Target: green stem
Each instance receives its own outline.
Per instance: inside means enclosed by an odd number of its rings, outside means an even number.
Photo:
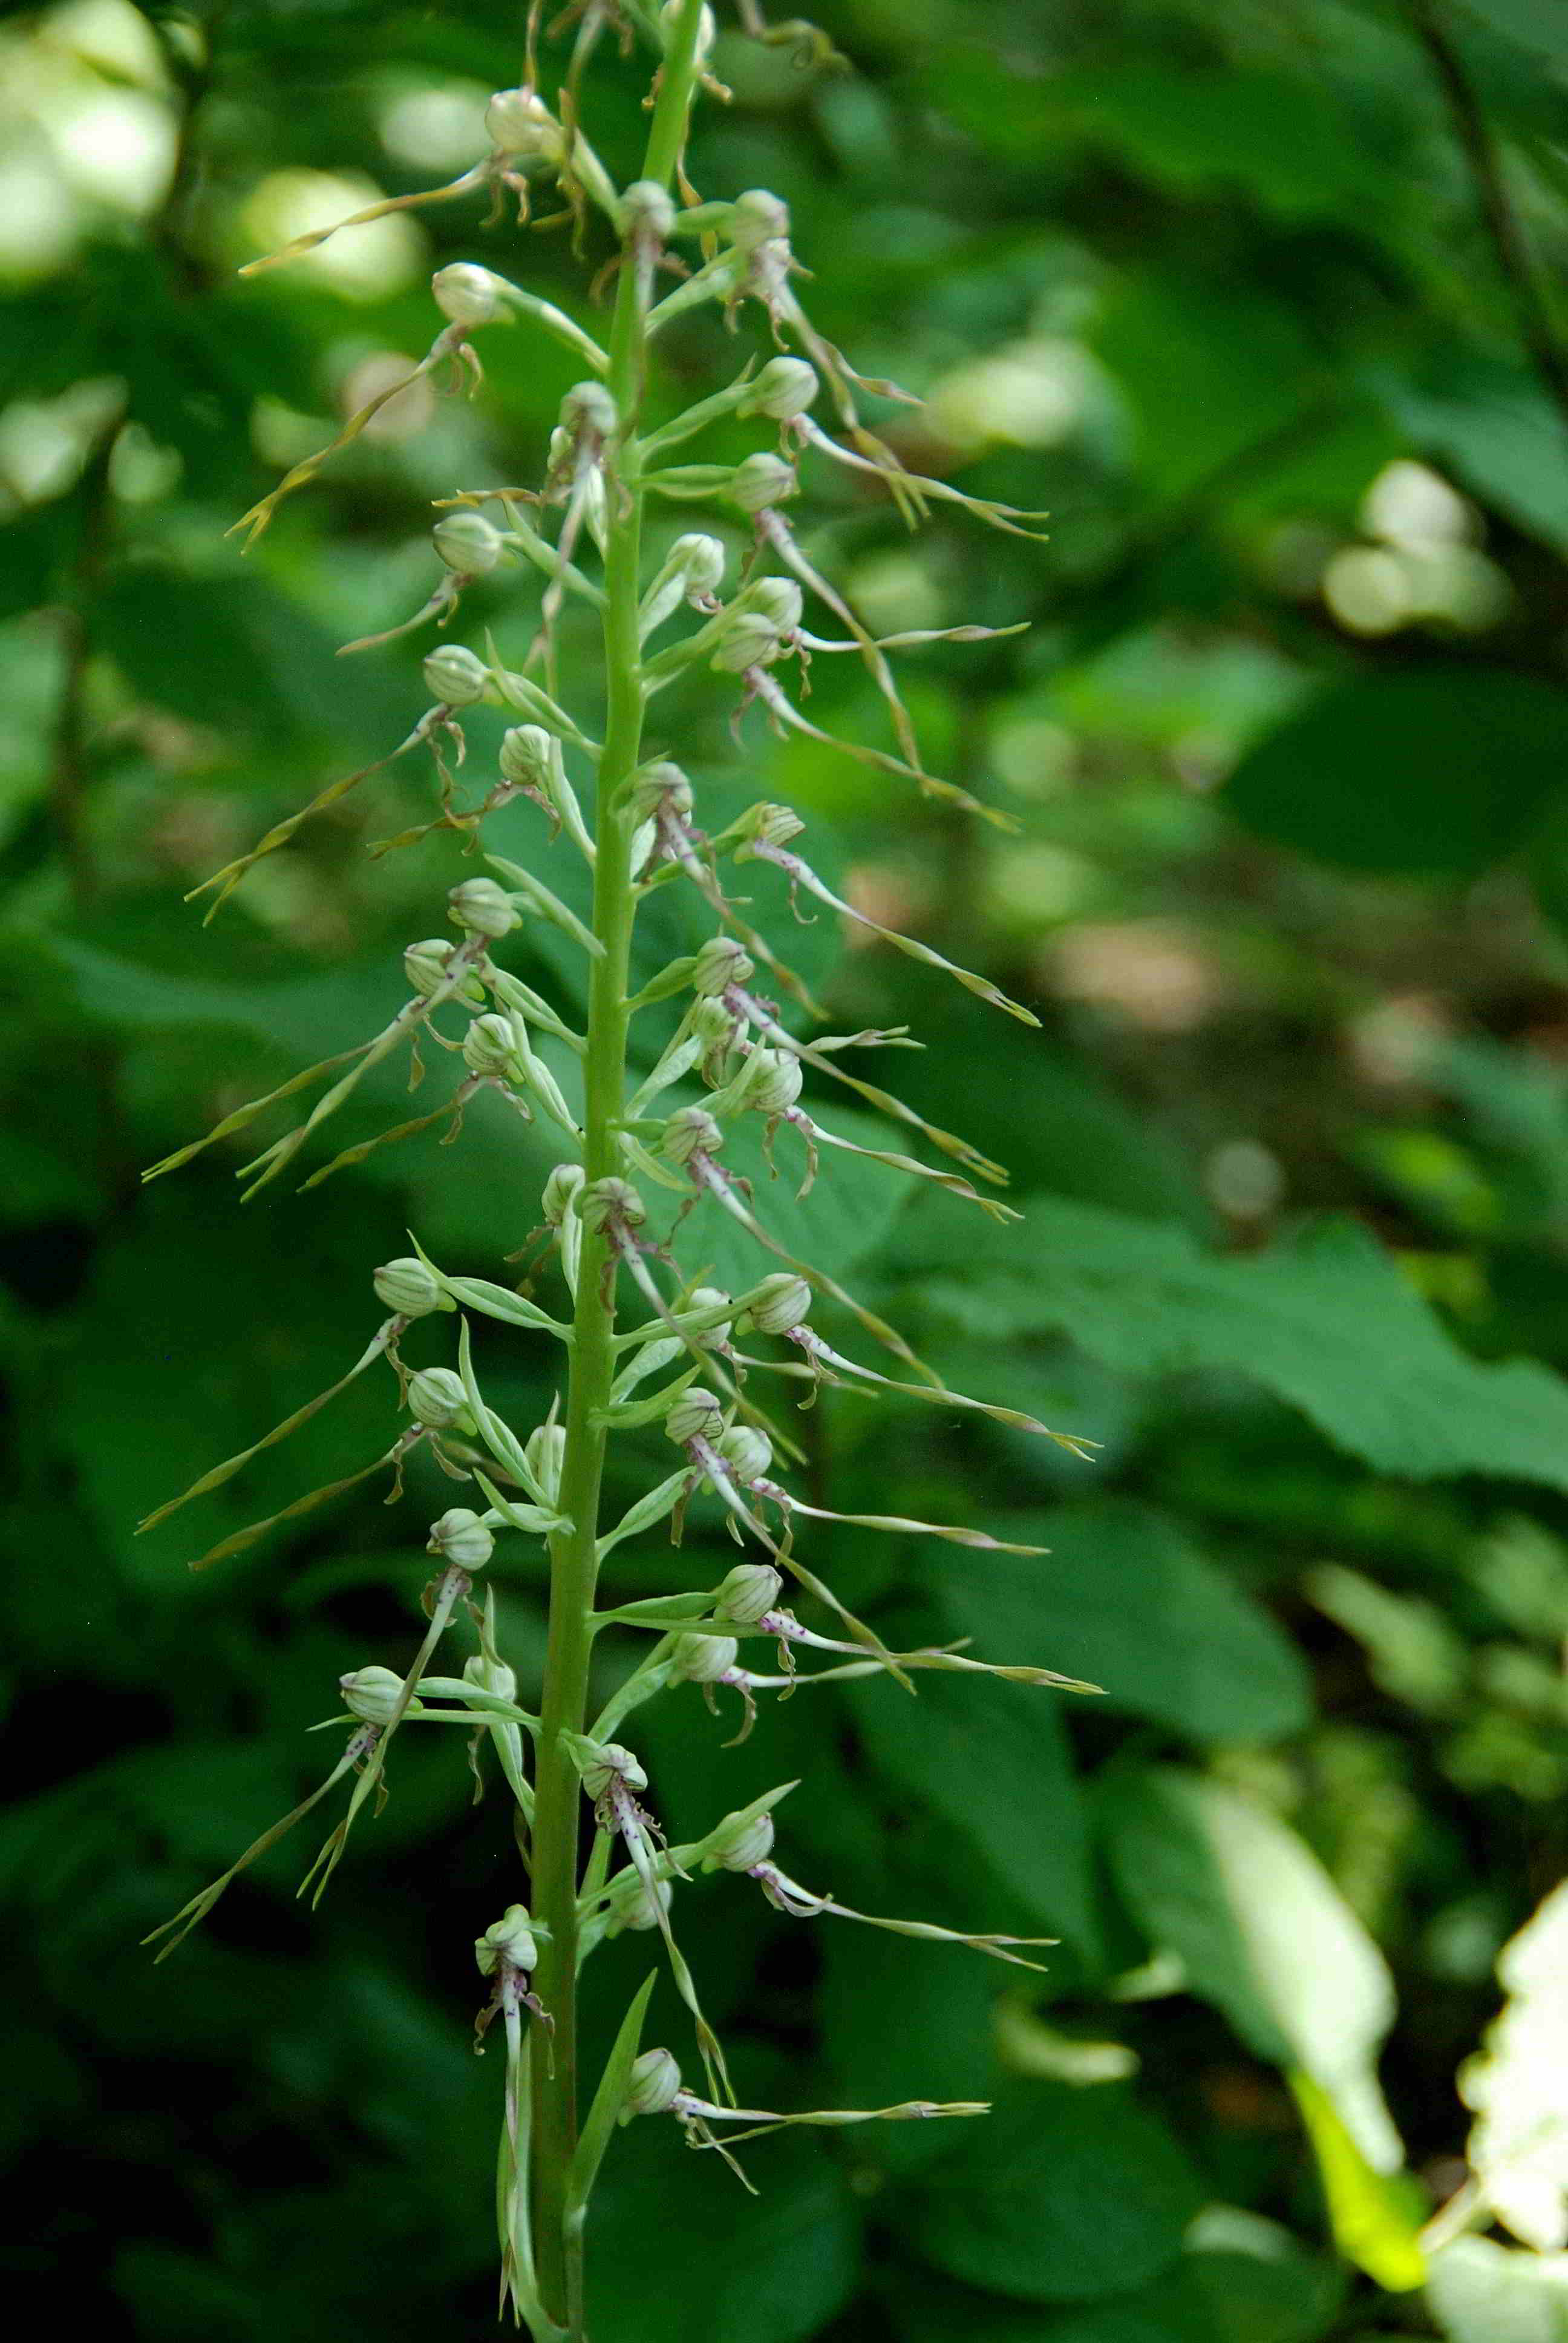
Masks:
[[[551,1594],[532,1843],[534,1912],[547,1928],[535,1987],[553,2020],[553,2057],[533,2061],[533,2214],[538,2282],[545,2308],[573,2343],[582,2343],[581,2222],[568,2215],[568,2182],[578,2136],[577,1935],[581,1789],[564,1735],[581,1732],[585,1722],[606,1431],[598,1417],[608,1405],[615,1367],[613,1282],[606,1290],[607,1246],[603,1238],[584,1235],[568,1393],[560,1506],[574,1528],[551,1541]],[[630,815],[615,808],[616,792],[639,760],[645,694],[638,631],[642,504],[635,437],[644,376],[646,300],[639,271],[628,255],[621,268],[611,334],[608,383],[621,425],[605,553],[603,631],[608,709],[598,789],[593,930],[604,951],[592,963],[585,1059],[584,1168],[589,1182],[620,1172],[618,1128],[625,1101],[629,950],[634,913]],[[678,159],[694,90],[701,0],[684,0],[663,70],[642,176],[668,187]]]

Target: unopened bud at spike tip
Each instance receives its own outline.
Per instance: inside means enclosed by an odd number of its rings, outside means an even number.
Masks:
[[[449,707],[469,706],[482,699],[491,683],[490,669],[470,649],[457,644],[445,644],[429,653],[423,661],[422,675],[427,688],[437,702]]]
[[[776,1829],[770,1813],[757,1815],[741,1811],[727,1816],[709,1836],[705,1845],[704,1865],[742,1874],[767,1859],[773,1848]]]
[[[755,964],[742,946],[730,937],[718,936],[708,940],[695,957],[690,985],[699,1000],[722,994],[730,985],[744,985],[753,974]]]
[[[450,1508],[431,1524],[426,1551],[467,1571],[483,1568],[494,1552],[494,1537],[478,1514],[467,1507]]]
[[[495,569],[504,558],[506,548],[501,535],[485,517],[474,511],[461,510],[445,516],[432,529],[432,544],[444,564],[458,576],[482,576]]]
[[[622,2121],[637,2117],[667,2113],[672,2107],[681,2088],[681,2073],[672,2055],[661,2046],[641,2053],[631,2067],[621,2113]]]
[[[441,1308],[445,1298],[438,1278],[427,1263],[414,1257],[399,1257],[377,1268],[373,1273],[373,1289],[384,1307],[400,1316],[412,1319],[427,1316]]]
[[[769,1564],[750,1563],[735,1565],[725,1577],[715,1598],[715,1616],[742,1625],[755,1625],[777,1607],[783,1584],[781,1574]]]
[[[678,1395],[666,1415],[664,1428],[667,1437],[678,1444],[683,1445],[698,1438],[715,1443],[725,1430],[721,1402],[711,1393],[693,1384]]]
[[[339,1684],[345,1705],[360,1722],[383,1728],[389,1724],[403,1691],[403,1680],[387,1667],[371,1664],[341,1675]]]
[[[436,1367],[420,1370],[408,1379],[407,1405],[415,1422],[432,1431],[457,1430],[471,1433],[476,1428],[462,1380],[452,1369]]]
[[[534,1924],[528,1907],[519,1902],[509,1906],[501,1919],[491,1925],[475,1943],[475,1957],[481,1975],[489,1976],[505,1967],[530,1974],[538,1964],[538,1947]]]
[[[456,262],[437,271],[432,280],[432,291],[437,304],[449,321],[465,328],[474,328],[495,321],[505,310],[505,283],[490,270],[476,264]]]
[[[757,1332],[768,1335],[784,1335],[804,1323],[809,1314],[812,1299],[811,1289],[805,1279],[791,1272],[777,1272],[762,1281],[746,1312],[747,1323]]]
[[[494,940],[503,937],[520,924],[520,916],[509,895],[497,881],[483,877],[464,880],[447,891],[448,915],[455,925]]]
[[[676,1680],[698,1684],[718,1683],[738,1663],[739,1644],[735,1638],[690,1633],[678,1636],[671,1658],[671,1672]]]

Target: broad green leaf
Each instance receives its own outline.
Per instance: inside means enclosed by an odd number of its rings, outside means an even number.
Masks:
[[[809,2143],[784,2137],[753,2143],[739,2150],[759,2196],[748,2196],[716,2155],[688,2152],[672,2120],[646,2117],[618,2137],[589,2213],[588,2234],[589,2321],[596,2336],[636,2338],[638,2343],[803,2343],[842,2307],[856,2283],[859,2218],[841,2165]]]
[[[1498,1956],[1497,1974],[1509,1999],[1488,2032],[1482,2049],[1461,2071],[1460,2093],[1477,2115],[1469,2143],[1469,2163],[1488,2207],[1515,2237],[1542,2254],[1559,2253],[1568,2242],[1568,1884],[1556,1888]]]
[[[959,2149],[927,2172],[911,2193],[903,2231],[911,2247],[940,2270],[972,2285],[1040,2303],[1098,2301],[1140,2286],[1178,2261],[1186,2227],[1202,2202],[1200,2186],[1171,2135],[1124,2085],[1039,2085],[1020,2088]]]
[[[1562,744],[1568,723],[1568,691],[1503,669],[1432,668],[1355,680],[1332,689],[1283,724],[1243,759],[1227,784],[1224,802],[1239,821],[1258,834],[1343,870],[1473,876],[1497,861],[1527,837],[1547,797],[1562,781]]]
[[[855,1726],[878,1771],[893,1785],[911,1827],[931,1812],[963,1833],[1040,1927],[1058,1933],[1091,1958],[1099,1937],[1091,1900],[1086,1825],[1055,1693],[1001,1683],[980,1684],[921,1673],[917,1699],[892,1694],[857,1706]],[[977,1914],[971,1925],[989,1925]]]
[[[1133,1377],[1222,1369],[1255,1380],[1305,1414],[1337,1445],[1382,1472],[1418,1481],[1478,1472],[1568,1490],[1568,1383],[1533,1360],[1480,1363],[1460,1350],[1392,1261],[1365,1231],[1346,1222],[1319,1221],[1263,1255],[1228,1258],[1204,1251],[1181,1232],[1057,1200],[1033,1197],[1024,1204],[1030,1277],[1004,1274],[988,1249],[965,1280],[938,1279],[921,1290],[952,1321],[991,1336],[1060,1330],[1113,1369]]]
[[[1109,1500],[1065,1506],[1048,1513],[1010,1515],[1008,1536],[1048,1548],[1039,1558],[999,1554],[924,1564],[941,1608],[958,1632],[973,1637],[976,1654],[999,1661],[1037,1663],[1101,1684],[1108,1707],[1154,1719],[1197,1741],[1271,1738],[1302,1729],[1311,1712],[1306,1669],[1287,1637],[1198,1550],[1182,1528],[1167,1515],[1127,1501]]]
[[[1427,2289],[1429,2302],[1449,2343],[1568,2343],[1568,2254],[1540,2258],[1483,2239],[1465,2237],[1453,2242],[1433,2259]]]
[[[1367,2157],[1382,2170],[1397,2167],[1402,2154],[1375,2080],[1374,2057],[1394,2016],[1393,1987],[1382,1956],[1317,1859],[1297,1835],[1268,1811],[1216,1780],[1173,1766],[1126,1772],[1106,1782],[1101,1808],[1109,1858],[1121,1894],[1154,1947],[1179,1956],[1193,1990],[1220,2007],[1254,2052],[1287,2069],[1301,2066],[1330,2094]]]

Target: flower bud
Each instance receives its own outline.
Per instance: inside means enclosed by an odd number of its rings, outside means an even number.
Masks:
[[[450,1508],[431,1525],[426,1550],[453,1565],[470,1570],[481,1568],[490,1560],[494,1548],[494,1537],[479,1515],[467,1507]]]
[[[701,1286],[693,1290],[685,1306],[688,1311],[705,1311],[722,1308],[728,1310],[730,1305],[730,1297],[724,1290],[709,1286]]]
[[[498,568],[507,549],[502,536],[484,516],[468,508],[444,515],[432,530],[432,540],[437,555],[449,569],[462,577],[481,576]]]
[[[506,284],[490,270],[476,264],[457,263],[442,267],[432,278],[432,291],[438,306],[450,321],[468,329],[492,322],[504,312]]]
[[[530,1915],[526,1906],[518,1902],[508,1906],[502,1918],[493,1925],[475,1943],[476,1962],[482,1976],[490,1976],[505,1967],[530,1973],[538,1965],[538,1946]]]
[[[742,1625],[754,1625],[776,1608],[784,1584],[780,1573],[769,1564],[749,1563],[735,1565],[725,1577],[715,1598],[715,1616]]]
[[[472,650],[457,644],[441,645],[424,659],[422,671],[426,686],[436,700],[447,706],[460,707],[479,701],[490,686],[490,670]]]
[[[517,1049],[511,1021],[499,1012],[489,1012],[472,1020],[461,1047],[464,1061],[472,1074],[481,1078],[506,1078],[517,1069]]]
[[[360,1722],[384,1728],[390,1721],[403,1691],[403,1680],[388,1668],[379,1665],[369,1665],[339,1676],[339,1684],[345,1704]]]
[[[642,767],[629,779],[628,789],[630,806],[635,818],[640,820],[664,810],[680,818],[691,813],[695,798],[689,779],[678,766],[668,760],[658,760]]]
[[[687,1164],[695,1153],[713,1154],[723,1145],[723,1135],[715,1118],[701,1107],[693,1106],[677,1111],[667,1119],[661,1143],[662,1152],[668,1161],[678,1165]]]
[[[752,1053],[747,1067],[746,1103],[756,1111],[771,1115],[786,1114],[798,1101],[804,1083],[801,1061],[793,1053],[759,1046]]]
[[[463,1664],[463,1680],[481,1690],[507,1700],[515,1700],[518,1687],[517,1673],[505,1662],[480,1653],[472,1655]]]
[[[807,360],[781,355],[767,362],[749,388],[739,410],[742,416],[760,416],[781,422],[791,421],[806,412],[814,403],[820,387],[816,370]]]
[[[724,1423],[722,1404],[713,1393],[698,1386],[691,1386],[678,1395],[666,1415],[664,1426],[667,1437],[681,1445],[699,1438],[713,1443],[722,1435]]]
[[[722,582],[726,568],[726,553],[722,543],[713,536],[690,532],[678,538],[671,548],[670,561],[679,566],[685,576],[687,598],[695,602],[715,596]]]
[[[716,936],[706,942],[696,956],[691,982],[693,991],[700,998],[720,995],[732,984],[745,984],[754,973],[754,962],[738,940],[725,936]]]
[[[578,1752],[577,1760],[586,1795],[596,1803],[618,1783],[633,1792],[647,1788],[648,1776],[635,1755],[622,1745],[592,1743],[587,1741]]]
[[[585,1187],[578,1199],[578,1210],[585,1227],[599,1232],[613,1222],[630,1228],[640,1225],[647,1218],[646,1209],[638,1192],[628,1182],[609,1175]]]
[[[510,727],[503,735],[498,752],[498,767],[504,779],[517,786],[543,788],[552,769],[553,735],[537,724]]]
[[[671,1657],[671,1673],[678,1681],[702,1684],[718,1683],[738,1661],[739,1643],[732,1637],[688,1633],[678,1636]]]
[[[804,1278],[788,1272],[773,1273],[762,1280],[755,1297],[748,1305],[746,1316],[749,1326],[764,1334],[781,1335],[804,1323],[809,1313],[812,1299],[811,1289]]]
[[[477,878],[462,881],[447,892],[448,915],[455,925],[491,940],[499,939],[520,924],[520,916],[506,890],[495,880]]]
[[[525,1444],[525,1458],[552,1503],[558,1502],[566,1448],[566,1428],[558,1423],[548,1423],[536,1427]]]
[[[803,832],[806,824],[789,806],[765,801],[753,806],[741,820],[747,845],[753,842],[776,848],[786,847]]]
[[[613,397],[602,384],[592,380],[578,383],[567,393],[560,409],[560,427],[574,443],[588,436],[602,441],[613,434],[618,427],[618,415]]]
[[[586,1175],[581,1166],[571,1161],[556,1165],[546,1182],[542,1195],[542,1206],[547,1222],[550,1227],[559,1228],[568,1208],[580,1194],[585,1183]]]
[[[461,1379],[452,1369],[437,1367],[420,1370],[409,1378],[407,1392],[408,1409],[417,1423],[429,1430],[441,1431],[454,1429],[471,1433],[477,1430]]]
[[[789,236],[790,218],[788,204],[767,190],[755,189],[743,192],[734,202],[727,229],[731,242],[741,251],[751,251],[762,243]]]
[[[753,1815],[741,1811],[725,1817],[707,1839],[704,1862],[730,1872],[744,1872],[768,1858],[775,1842],[775,1826],[770,1813]]]
[[[436,1273],[423,1262],[414,1257],[400,1257],[377,1268],[373,1273],[373,1289],[383,1306],[399,1316],[417,1319],[443,1307],[444,1292]]]
[[[709,664],[714,672],[743,674],[753,669],[770,665],[781,656],[785,646],[779,628],[761,612],[746,612],[735,617],[712,653]]]
[[[677,214],[672,197],[658,181],[639,180],[629,184],[621,197],[620,226],[625,237],[645,236],[662,245],[671,236]]]
[[[681,2089],[681,2076],[677,2063],[667,2048],[657,2047],[640,2054],[631,2067],[622,2110],[623,2117],[662,2114],[669,2110]]]
[[[790,636],[799,628],[803,610],[803,596],[799,585],[790,578],[769,575],[759,580],[751,589],[751,608],[756,614],[764,618],[782,635]]]
[[[447,979],[452,956],[458,947],[447,938],[426,939],[407,948],[404,954],[404,970],[411,990],[423,999],[431,999]],[[485,997],[482,986],[476,977],[466,977],[457,990],[456,997],[480,1003]]]
[[[723,1000],[713,995],[698,999],[691,1014],[691,1030],[709,1049],[732,1046],[744,1029],[743,1022]]]
[[[760,1430],[749,1424],[736,1424],[727,1431],[717,1443],[718,1451],[736,1480],[744,1485],[748,1485],[768,1472],[772,1461],[771,1443]]]
[[[615,1907],[615,1916],[623,1929],[641,1932],[658,1927],[660,1915],[668,1912],[672,1900],[672,1888],[668,1881],[654,1882],[654,1893],[650,1894],[648,1885],[638,1879],[634,1892],[630,1893],[624,1903]]]
[[[777,454],[762,451],[747,458],[736,468],[728,492],[732,500],[747,512],[759,513],[796,496],[799,488],[795,468]]]
[[[514,88],[494,93],[487,107],[484,122],[495,152],[510,159],[558,159],[565,151],[565,136],[560,125],[535,91]]]

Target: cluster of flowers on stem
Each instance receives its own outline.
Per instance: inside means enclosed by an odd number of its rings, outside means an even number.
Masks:
[[[788,517],[808,455],[872,477],[911,520],[940,498],[1022,534],[1037,519],[911,473],[860,418],[865,384],[801,307],[786,206],[767,191],[703,202],[685,176],[686,126],[714,43],[712,13],[697,0],[587,10],[556,106],[539,94],[531,24],[527,79],[489,105],[490,152],[455,182],[372,211],[489,192],[528,212],[542,181],[557,187],[585,239],[598,214],[614,236],[614,313],[607,347],[560,309],[477,263],[444,266],[433,282],[444,324],[415,371],[478,382],[476,335],[519,320],[567,345],[589,371],[563,401],[538,486],[464,488],[439,508],[432,593],[394,636],[453,618],[471,581],[510,568],[541,582],[532,638],[517,658],[444,641],[423,659],[428,709],[381,765],[423,748],[433,757],[438,812],[383,850],[445,828],[477,852],[487,816],[524,798],[542,814],[547,845],[586,865],[592,907],[586,918],[530,867],[495,854],[447,894],[449,934],[416,940],[403,956],[407,998],[380,1031],[236,1110],[154,1171],[166,1172],[315,1086],[315,1103],[242,1169],[250,1193],[283,1172],[377,1063],[434,1048],[462,1066],[440,1105],[319,1163],[304,1185],[437,1122],[450,1143],[480,1091],[549,1137],[554,1157],[518,1283],[448,1272],[418,1246],[373,1272],[380,1323],[343,1378],[144,1523],[218,1487],[380,1361],[396,1379],[397,1428],[369,1462],[215,1545],[207,1564],[384,1471],[395,1499],[416,1449],[464,1495],[428,1525],[427,1629],[408,1666],[361,1665],[340,1679],[347,1744],[322,1784],[158,1932],[171,1950],[238,1875],[344,1784],[347,1801],[304,1882],[320,1897],[406,1727],[457,1725],[477,1776],[487,1748],[508,1787],[528,1891],[477,1939],[485,2029],[500,2020],[508,2070],[498,2181],[503,2299],[539,2343],[582,2336],[584,2213],[615,2125],[669,2114],[700,2149],[779,2127],[982,2113],[970,2102],[784,2115],[737,2106],[726,2056],[674,1933],[678,1894],[707,1871],[750,1880],[779,1913],[840,1920],[1026,1963],[1022,1939],[862,1913],[790,1875],[775,1853],[780,1786],[687,1844],[672,1844],[626,1730],[648,1700],[685,1684],[734,1698],[735,1739],[751,1732],[763,1698],[884,1673],[908,1690],[932,1669],[1092,1691],[1039,1664],[1003,1664],[948,1646],[891,1650],[811,1566],[816,1523],[997,1549],[985,1531],[808,1503],[788,1483],[800,1449],[760,1396],[776,1379],[809,1407],[825,1384],[980,1413],[1082,1453],[1084,1444],[1018,1411],[950,1390],[874,1311],[783,1242],[728,1151],[747,1127],[798,1160],[803,1193],[833,1153],[859,1155],[1002,1219],[1000,1167],[852,1068],[860,1051],[898,1045],[903,1031],[818,1033],[809,990],[744,917],[726,868],[763,861],[805,894],[1028,1023],[1029,1010],[834,893],[802,853],[800,819],[770,801],[709,833],[689,774],[644,745],[646,715],[668,685],[705,669],[782,734],[803,734],[993,819],[961,786],[928,771],[888,656],[936,635],[875,636],[812,560]],[[579,2125],[575,2011],[579,1970],[599,1943],[628,1930],[653,1934],[693,2032],[706,2093],[689,2088],[670,2051],[640,2047],[648,1978]],[[579,126],[581,68],[611,14],[658,53],[645,176],[618,189]],[[670,420],[647,423],[649,359],[668,323],[704,307],[760,310],[777,351]],[[713,1506],[744,1554],[719,1584],[608,1606],[597,1595],[600,1565],[626,1541],[680,1535],[691,1506]],[[494,1593],[474,1593],[500,1541],[542,1540],[551,1556],[550,1644],[536,1711],[498,1646]],[[470,1344],[475,1318],[498,1322],[559,1362],[557,1399],[522,1435],[485,1399]],[[803,712],[806,665],[825,654],[859,659],[886,705],[891,746],[835,740]],[[583,958],[588,1007],[582,1026],[505,964],[507,941],[527,926],[549,926]],[[683,888],[714,930],[699,948],[633,983],[633,930],[640,905],[667,887]],[[689,1280],[678,1252],[687,1215],[705,1201],[755,1248],[757,1275],[735,1292]],[[617,1522],[600,1518],[603,1458],[612,1438],[661,1430],[676,1458]],[[807,1092],[809,1078],[838,1084],[926,1146],[920,1157],[849,1139]],[[560,615],[572,603],[602,628],[602,693],[568,700],[560,684]],[[773,427],[777,442],[729,465],[669,460],[674,450],[732,417]],[[340,779],[206,883],[220,903],[253,864],[380,766]],[[389,388],[245,517],[252,533],[364,427]],[[646,556],[643,523],[687,502],[729,511],[727,534],[685,531]],[[588,1714],[589,1664],[605,1635],[642,1647],[601,1713]],[[482,789],[465,799],[459,776],[488,710],[507,717]],[[402,1353],[411,1329],[447,1322],[455,1335],[445,1363],[411,1366]],[[666,1038],[628,1074],[628,1036],[652,1010]],[[841,1349],[815,1322],[826,1309],[859,1329]],[[465,1629],[476,1646],[451,1674],[437,1654]],[[743,30],[800,42],[805,27],[769,29],[742,5]],[[798,1619],[788,1594],[816,1606],[823,1626]],[[872,1342],[892,1372],[855,1354]],[[592,1851],[578,1862],[585,1801]]]

